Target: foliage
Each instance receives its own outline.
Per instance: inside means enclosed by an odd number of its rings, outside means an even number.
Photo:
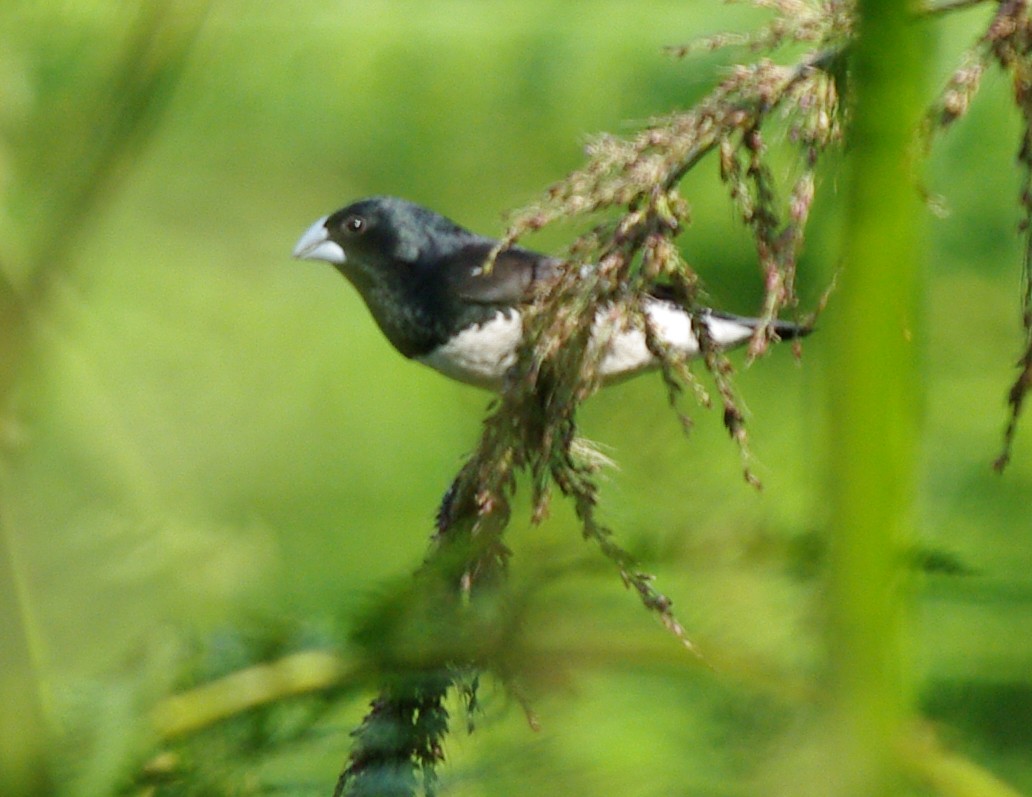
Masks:
[[[994,62],[1011,79],[1014,96],[1014,104],[1022,119],[1022,138],[1017,157],[1023,168],[1023,183],[1020,200],[1024,215],[1021,230],[1025,240],[1022,324],[1025,334],[1025,346],[1019,361],[1020,371],[1009,392],[1010,418],[1005,431],[1003,447],[993,466],[1002,471],[1009,461],[1019,418],[1026,395],[1032,387],[1032,109],[1032,75],[1027,55],[1032,35],[1032,22],[1028,15],[1028,4],[1024,2],[1001,2],[985,32],[974,47],[966,53],[938,100],[929,111],[926,127],[929,134],[947,129],[966,114],[979,87],[983,74]]]
[[[19,621],[3,629],[5,692],[18,698],[17,729],[32,744],[20,754],[1,736],[0,792],[15,794],[91,793],[116,780],[126,794],[263,794],[280,782],[297,793],[301,776],[263,772],[276,757],[324,738],[338,760],[340,716],[358,693],[380,690],[354,737],[350,758],[337,785],[337,795],[436,793],[457,703],[469,729],[480,719],[481,673],[490,673],[535,724],[530,696],[538,678],[565,678],[528,596],[535,586],[512,584],[509,524],[518,515],[517,492],[526,478],[534,524],[547,518],[556,488],[572,507],[582,534],[665,628],[712,669],[762,681],[770,677],[717,657],[682,624],[633,545],[621,546],[600,511],[600,475],[611,463],[580,436],[580,406],[598,388],[585,320],[614,298],[626,324],[643,324],[640,302],[646,284],[665,281],[694,309],[703,300],[703,280],[675,241],[701,210],[686,183],[699,164],[717,159],[722,188],[754,245],[764,287],[763,316],[769,321],[784,310],[797,313],[796,271],[826,159],[857,133],[852,50],[857,30],[852,3],[757,0],[773,17],[750,34],[720,34],[670,52],[679,58],[715,51],[764,57],[731,67],[713,89],[687,109],[656,118],[631,136],[600,135],[588,145],[588,161],[511,219],[505,244],[568,219],[590,223],[569,248],[567,276],[535,305],[518,365],[485,419],[481,436],[441,503],[430,552],[413,581],[376,599],[349,631],[283,632],[264,623],[255,640],[208,638],[166,659],[155,653],[157,676],[142,690],[153,703],[147,730],[132,737],[115,700],[106,750],[96,754],[77,742],[74,722],[55,731],[40,673],[37,633],[18,567],[12,517],[0,515],[5,534],[0,617]],[[80,98],[76,127],[97,131],[90,139],[49,136],[68,103],[40,107],[47,112],[6,126],[19,172],[4,206],[12,234],[2,253],[2,385],[5,404],[19,384],[21,368],[48,333],[42,318],[90,223],[98,217],[170,99],[206,10],[195,3],[166,3],[139,9],[105,62],[55,93]],[[1023,123],[1024,208],[1028,215],[1027,6],[1004,1],[927,116],[926,134],[952,126],[967,110],[990,63],[1011,74]],[[709,405],[708,382],[713,381],[727,430],[739,447],[747,481],[759,485],[745,430],[746,415],[728,358],[707,345],[700,377],[655,342],[668,399],[687,429],[691,422],[679,405],[684,392]],[[912,780],[941,794],[1008,794],[997,778],[923,728],[900,739],[903,763]],[[1011,416],[1000,466],[1008,459],[1032,367],[1032,314],[1026,253],[1025,354],[1010,396]],[[831,548],[830,567],[842,584],[863,572],[855,565],[871,548],[860,533],[857,549]],[[900,576],[898,537],[887,527],[872,570],[879,579]],[[775,676],[777,695],[813,705],[813,685]],[[14,411],[4,411],[5,466],[14,461],[19,433]],[[773,328],[763,326],[749,348],[752,359],[765,353]],[[597,654],[585,640],[564,650],[589,662]],[[974,4],[965,1],[925,8],[926,17]],[[70,41],[64,59],[78,64],[81,42]],[[831,686],[853,717],[847,685]],[[882,638],[865,652],[891,652],[894,640]],[[670,660],[634,649],[626,659]],[[550,577],[568,580],[571,571],[558,563]],[[65,235],[52,235],[55,216],[65,227]],[[581,264],[598,263],[586,280]],[[862,598],[866,582],[847,591]],[[855,461],[858,473],[873,461]]]
[[[36,316],[50,300],[58,275],[68,267],[75,245],[155,123],[180,72],[203,15],[203,7],[193,2],[142,5],[111,44],[108,62],[97,64],[88,76],[75,76],[90,85],[94,103],[71,102],[81,85],[60,85],[56,90],[67,102],[35,107],[8,138],[22,171],[21,179],[6,184],[5,222],[22,228],[21,247],[0,252],[0,315],[5,320],[0,337],[0,428],[13,429],[9,411],[12,395],[40,331]],[[16,559],[12,516],[0,514],[0,617],[4,618],[3,641],[4,654],[0,690],[5,709],[0,724],[0,792],[7,794],[48,794],[53,788],[53,763],[47,748],[49,730],[43,716],[44,697],[32,621]],[[91,135],[56,140],[46,133],[57,124],[57,114],[78,113],[76,124]],[[0,505],[8,504],[1,492],[11,490],[4,471],[0,469]],[[54,234],[52,218],[61,219],[60,234]],[[44,73],[47,65],[37,64],[35,68]]]
[[[564,278],[539,299],[527,321],[527,334],[511,380],[486,424],[480,445],[458,476],[440,509],[437,544],[447,546],[458,536],[468,551],[454,585],[470,596],[481,579],[491,582],[503,571],[508,553],[502,541],[519,470],[530,471],[535,522],[546,515],[550,482],[572,500],[584,533],[618,569],[623,581],[677,638],[693,648],[669,601],[597,519],[596,462],[577,445],[575,410],[598,386],[594,371],[600,353],[589,351],[590,323],[603,304],[618,298],[627,314],[622,323],[644,325],[640,302],[648,285],[658,280],[671,283],[687,307],[697,307],[699,277],[683,260],[672,240],[691,219],[691,207],[678,190],[683,177],[710,151],[719,151],[722,182],[754,240],[765,283],[764,319],[749,350],[754,357],[764,353],[773,333],[769,324],[783,307],[796,305],[795,270],[814,193],[820,155],[841,144],[846,51],[856,36],[855,12],[850,3],[769,2],[776,19],[750,37],[716,36],[703,44],[713,47],[746,44],[761,52],[800,42],[813,48],[787,68],[766,59],[737,68],[690,110],[659,119],[630,139],[601,135],[588,147],[588,162],[515,217],[500,249],[557,220],[615,210],[620,212],[573,242]],[[839,506],[845,526],[855,516],[859,524],[854,544],[842,543],[838,627],[854,629],[870,621],[876,635],[844,635],[840,665],[877,681],[878,660],[899,658],[893,648],[898,631],[900,526],[906,527],[914,450],[913,397],[887,418],[883,433],[872,438],[859,408],[906,385],[913,368],[884,368],[885,384],[839,393],[851,397],[840,416],[842,470],[840,483],[864,484],[863,470],[878,468],[879,455],[867,443],[882,439],[887,472],[867,492],[846,490]],[[872,97],[858,136],[858,151],[881,149],[887,155],[857,161],[858,196],[878,196],[872,204],[858,198],[853,268],[870,259],[893,269],[893,257],[903,256],[905,273],[917,269],[917,234],[899,235],[913,215],[884,201],[899,194],[898,177],[910,173],[906,139],[922,80],[920,57],[902,66],[910,90],[890,112],[884,106],[897,87],[885,79],[886,94]],[[368,740],[390,707],[404,714],[403,727],[419,727],[422,714],[410,705],[426,697],[417,679],[413,692],[383,693],[364,723],[336,795],[365,794],[356,774],[366,767]],[[860,6],[872,38],[861,39],[867,73],[885,72],[878,62],[888,50],[911,48],[906,11],[876,8]],[[876,727],[869,737],[859,730],[850,755],[865,772],[863,738],[871,739],[871,750],[890,745],[900,731],[862,686],[851,703],[851,674],[840,682],[847,728],[860,729],[865,697]],[[1026,66],[1012,37],[1023,36],[1028,24],[1023,3],[1002,4],[985,38],[984,48],[1012,70]],[[730,362],[701,336],[706,368],[714,378],[723,403],[725,426],[747,456],[744,416],[733,389]],[[764,130],[787,119],[789,140],[795,144],[797,177],[786,193],[778,188]],[[706,403],[710,400],[685,365],[651,339],[673,404],[686,384]],[[872,301],[884,296],[883,278],[874,275],[871,292],[857,291],[847,335],[854,340]],[[958,109],[971,97],[970,65],[957,72],[939,105]],[[422,740],[395,748],[393,753],[425,770],[441,743]],[[1012,419],[1006,437],[1008,450],[1030,373],[1026,355],[1024,371],[1011,393]],[[913,277],[901,280],[900,296],[883,322],[898,323],[898,302],[911,307],[918,287]],[[873,793],[892,793],[900,784],[873,770],[866,775]],[[889,583],[874,588],[882,604],[859,601],[864,586],[853,582],[873,577]],[[861,356],[844,355],[844,376],[872,373]],[[875,360],[898,347],[879,334],[867,348]],[[888,702],[899,689],[899,674],[885,671],[883,689]],[[887,46],[879,39],[895,25],[898,42]],[[880,515],[864,513],[888,493]],[[868,173],[882,178],[882,184],[862,185]],[[433,711],[439,712],[443,693],[434,692]],[[1019,106],[1024,108],[1022,82],[1017,78]],[[897,725],[906,709],[902,703],[895,710]],[[893,753],[882,750],[882,768]],[[746,480],[759,484],[746,465]],[[885,121],[896,124],[894,140]],[[855,789],[848,779],[837,788]],[[580,266],[598,263],[589,274]],[[885,13],[890,24],[875,23]],[[941,125],[953,119],[940,113]]]

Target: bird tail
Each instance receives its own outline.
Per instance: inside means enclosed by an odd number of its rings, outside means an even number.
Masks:
[[[771,328],[780,340],[790,340],[807,336],[814,330],[812,324],[800,324],[780,319],[772,319]],[[711,309],[708,313],[710,318],[739,325],[753,331],[761,325],[762,319],[758,318],[741,316]]]

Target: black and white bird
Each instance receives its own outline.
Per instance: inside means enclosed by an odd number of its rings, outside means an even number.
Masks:
[[[459,381],[498,390],[514,361],[522,332],[522,312],[543,282],[558,278],[561,261],[517,246],[500,251],[490,271],[483,267],[497,241],[472,232],[420,205],[395,197],[374,197],[361,200],[316,221],[301,237],[293,252],[295,258],[328,261],[355,286],[381,330],[400,353]],[[645,329],[625,322],[616,329],[600,328],[612,314],[600,313],[596,320],[596,339],[605,341],[597,372],[604,382],[612,382],[658,366],[658,361],[646,343]],[[654,334],[677,355],[688,358],[699,354],[700,344],[693,330],[692,314],[658,287],[644,300],[643,311]],[[703,323],[713,343],[723,349],[747,342],[761,321],[707,309],[695,311],[697,323]],[[809,328],[777,320],[772,327],[780,339],[804,336]]]

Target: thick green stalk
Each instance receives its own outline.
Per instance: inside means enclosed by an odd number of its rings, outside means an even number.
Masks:
[[[828,375],[832,447],[829,478],[831,499],[828,634],[833,711],[834,762],[829,770],[839,775],[832,793],[851,796],[900,794],[898,748],[909,716],[910,702],[905,646],[908,600],[903,552],[912,534],[923,381],[916,350],[923,338],[919,308],[923,279],[920,206],[912,157],[930,49],[926,32],[901,0],[862,0],[859,4],[859,31],[850,68],[854,115],[850,131],[850,169],[845,236],[845,269],[835,309],[827,314],[834,353]]]
[[[4,797],[44,797],[56,792],[52,718],[47,716],[44,681],[26,569],[17,557],[17,531],[7,503],[7,470],[11,463],[10,436],[18,421],[10,415],[9,399],[31,353],[35,319],[45,312],[54,275],[71,264],[78,236],[85,234],[110,191],[117,186],[127,164],[145,142],[169,97],[204,17],[206,0],[167,1],[126,7],[130,30],[119,44],[116,28],[102,44],[114,52],[109,70],[92,82],[82,78],[81,108],[60,107],[59,116],[44,101],[30,110],[18,139],[35,142],[39,152],[19,151],[22,181],[11,193],[30,198],[26,201],[36,212],[36,226],[24,229],[20,271],[27,276],[17,288],[9,275],[10,263],[0,263],[0,794]],[[69,119],[81,121],[76,129],[66,129]]]
[[[0,707],[0,794],[16,797],[43,797],[52,791],[47,743],[50,735],[45,716],[44,703],[37,665],[30,642],[33,634],[20,572],[17,566],[9,519],[0,506]],[[0,425],[5,420],[0,414]]]

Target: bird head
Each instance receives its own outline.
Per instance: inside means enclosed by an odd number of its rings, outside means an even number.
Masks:
[[[301,236],[292,254],[295,258],[328,261],[361,288],[363,283],[378,282],[393,275],[389,272],[435,261],[442,247],[449,247],[458,239],[469,237],[470,233],[442,216],[408,201],[392,197],[374,197],[358,201],[319,219]]]

